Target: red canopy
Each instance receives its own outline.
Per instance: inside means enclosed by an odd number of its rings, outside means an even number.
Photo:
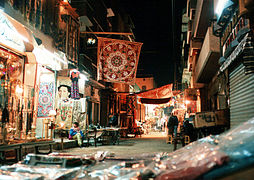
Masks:
[[[148,91],[137,94],[138,97],[141,98],[159,99],[165,98],[169,98],[173,96],[172,89],[173,84],[167,84],[169,85],[162,86],[162,87],[150,90],[148,90]]]

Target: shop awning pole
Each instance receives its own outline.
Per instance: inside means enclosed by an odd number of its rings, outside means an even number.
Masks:
[[[133,33],[118,32],[93,32],[88,31],[84,32],[79,32],[82,34],[90,34],[105,35],[128,35],[126,36],[130,35],[133,35]]]

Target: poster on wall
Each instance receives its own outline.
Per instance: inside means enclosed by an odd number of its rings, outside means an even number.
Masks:
[[[53,109],[54,95],[54,91],[55,87],[54,82],[41,82],[40,85],[39,95],[38,110],[38,117],[48,117],[49,115],[49,111]]]

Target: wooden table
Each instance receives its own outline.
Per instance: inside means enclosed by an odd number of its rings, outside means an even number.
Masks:
[[[42,147],[49,146],[49,152],[47,154],[52,152],[53,148],[53,145],[56,143],[53,141],[37,141],[39,142],[34,142],[20,143],[5,145],[0,145],[0,156],[1,164],[2,164],[6,163],[6,159],[5,154],[6,151],[15,150],[16,154],[16,156],[15,160],[17,161],[21,161],[22,159],[22,149],[29,148],[34,148],[36,154],[44,154],[39,151],[39,147]]]
[[[119,128],[101,128],[103,129],[98,129],[90,130],[86,133],[86,137],[88,142],[88,147],[90,139],[94,139],[94,143],[95,147],[97,146],[97,142],[101,141],[102,143],[107,144],[111,144],[115,145],[116,143],[119,144],[120,137]]]
[[[103,130],[104,134],[102,136],[108,139],[108,143],[111,144],[116,145],[114,144],[119,144],[120,138],[120,133],[119,128],[106,128],[104,129]]]

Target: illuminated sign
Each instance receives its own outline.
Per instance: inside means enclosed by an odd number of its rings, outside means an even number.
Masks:
[[[5,15],[0,12],[0,43],[2,43],[8,46],[23,52],[25,51],[25,46],[23,40],[23,39],[20,34],[19,34],[11,23]]]

